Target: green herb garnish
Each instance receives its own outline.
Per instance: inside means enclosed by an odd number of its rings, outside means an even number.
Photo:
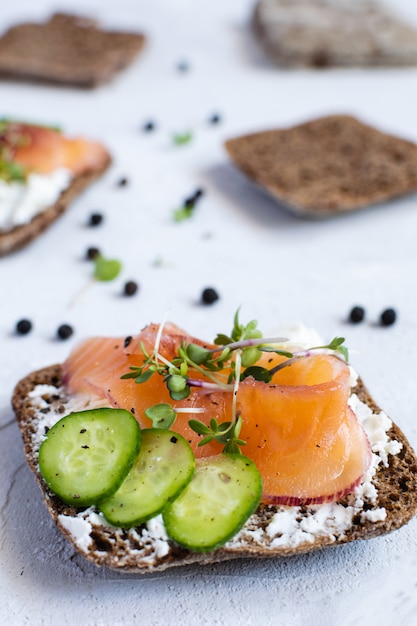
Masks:
[[[159,328],[153,351],[149,354],[142,343],[140,348],[144,357],[142,365],[129,367],[131,371],[123,375],[121,379],[134,379],[137,384],[144,383],[156,374],[162,376],[171,397],[175,401],[185,400],[194,388],[210,391],[223,391],[232,393],[232,413],[230,421],[222,422],[212,419],[209,426],[200,420],[191,419],[188,426],[203,438],[198,445],[204,445],[214,440],[224,444],[224,451],[237,453],[245,442],[239,438],[241,420],[236,407],[238,386],[241,381],[250,376],[261,382],[270,383],[277,372],[303,358],[307,358],[316,350],[328,350],[348,361],[348,352],[344,344],[344,338],[336,337],[329,344],[292,352],[281,347],[288,339],[281,337],[264,338],[255,319],[244,325],[239,322],[239,309],[234,316],[234,323],[230,335],[218,334],[214,340],[215,348],[210,349],[195,343],[182,342],[174,358],[170,361],[158,352],[163,326]],[[177,412],[200,412],[199,409],[176,408],[168,404],[161,404],[148,408],[145,412],[156,428],[170,428],[175,421]],[[284,361],[270,368],[257,365],[263,352],[272,353],[285,357]]]
[[[105,282],[114,280],[120,273],[122,268],[122,264],[119,260],[113,259],[108,259],[99,254],[94,259],[94,279],[99,281],[103,281]]]
[[[173,214],[173,218],[175,222],[181,222],[191,218],[192,217],[194,213],[195,205],[194,203],[186,203],[188,204],[184,204],[181,208],[174,210]]]
[[[172,136],[172,140],[174,144],[179,146],[184,145],[186,145],[192,141],[193,137],[193,133],[190,131],[183,133],[174,133]]]

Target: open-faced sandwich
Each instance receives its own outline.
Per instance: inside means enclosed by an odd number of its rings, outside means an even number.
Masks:
[[[190,563],[207,563],[241,557],[281,557],[385,534],[407,523],[417,510],[417,460],[405,436],[377,406],[347,361],[348,353],[340,337],[324,345],[311,330],[293,328],[288,337],[264,338],[255,321],[242,325],[236,313],[231,335],[219,334],[211,344],[193,338],[173,324],[149,325],[136,336],[121,338],[92,338],[78,345],[64,363],[32,373],[17,384],[12,401],[22,434],[27,461],[37,478],[53,520],[81,554],[94,563],[127,572],[147,572]]]
[[[82,138],[69,138],[58,129],[5,119],[0,122],[0,256],[16,251],[33,240],[59,217],[75,197],[106,170],[111,160],[109,153],[102,144]]]

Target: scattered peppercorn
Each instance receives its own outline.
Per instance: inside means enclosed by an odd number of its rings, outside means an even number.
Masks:
[[[86,254],[86,258],[89,260],[92,260],[96,258],[100,253],[99,249],[95,247],[89,247],[87,250]]]
[[[89,225],[92,226],[96,226],[102,223],[103,219],[103,215],[99,213],[92,213],[90,216],[89,221]]]
[[[29,333],[32,329],[32,323],[30,320],[26,319],[21,319],[23,320],[18,321],[16,325],[16,332],[21,335],[25,335]]]
[[[187,61],[183,60],[184,61],[180,61],[177,65],[177,70],[179,70],[181,72],[187,72],[190,68],[189,64]]]
[[[221,122],[221,117],[218,113],[214,114],[209,118],[209,123],[215,125]]]
[[[131,280],[132,281],[127,281],[124,286],[124,294],[127,296],[131,296],[135,294],[138,290],[139,286],[136,282]]]
[[[121,177],[117,183],[117,186],[122,187],[127,186],[129,181],[128,180],[126,177]]]
[[[359,306],[354,306],[351,310],[349,316],[349,321],[355,324],[359,323],[363,321],[365,316],[365,311],[363,307]]]
[[[396,320],[397,316],[396,311],[392,308],[388,308],[381,313],[380,318],[380,324],[383,326],[390,326],[394,324]]]
[[[69,339],[73,334],[73,329],[70,325],[66,324],[63,324],[58,327],[57,331],[57,335],[60,339],[65,340]]]
[[[154,131],[156,126],[154,122],[152,121],[147,121],[143,126],[143,131],[146,132],[150,132]]]
[[[205,288],[202,293],[201,299],[204,304],[208,304],[210,305],[217,301],[219,298],[217,291],[213,288],[208,287],[210,288]]]
[[[200,188],[198,188],[192,195],[185,199],[184,203],[184,207],[188,207],[189,208],[194,207],[194,206],[199,199],[204,195],[204,190]]]

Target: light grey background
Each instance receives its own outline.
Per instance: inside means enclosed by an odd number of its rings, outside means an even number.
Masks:
[[[147,577],[124,576],[96,569],[75,554],[50,521],[34,479],[25,465],[20,437],[9,403],[14,384],[31,370],[64,360],[74,343],[93,334],[131,335],[149,322],[167,318],[209,340],[219,331],[229,332],[235,308],[242,306],[242,320],[257,318],[265,332],[284,322],[299,320],[317,329],[325,339],[344,334],[352,353],[352,361],[377,400],[417,447],[416,405],[417,280],[417,195],[330,221],[307,221],[291,216],[255,188],[229,164],[222,142],[241,133],[289,125],[328,113],[350,113],[386,131],[417,141],[417,69],[298,71],[277,70],[267,62],[247,29],[252,1],[132,0],[73,0],[60,7],[101,18],[106,26],[144,30],[150,43],[134,64],[109,84],[93,91],[0,82],[0,114],[62,125],[67,132],[104,140],[114,157],[114,164],[105,177],[78,199],[66,215],[24,252],[0,260],[0,624],[114,626],[131,623],[232,625],[269,624],[291,626],[349,626],[373,623],[383,626],[414,624],[417,619],[417,521],[387,537],[284,561],[237,562],[210,567],[185,569]],[[92,285],[72,307],[71,300],[90,280],[91,266],[82,258],[88,245],[98,245],[105,255],[123,260],[123,274],[113,283]],[[57,8],[54,2],[19,0],[1,8],[1,29],[24,18],[41,19]],[[206,192],[192,220],[179,224],[172,222],[172,211],[200,185]],[[398,324],[386,330],[375,325],[382,309],[393,305],[399,313]],[[368,322],[354,328],[343,321],[353,304],[364,305]],[[222,299],[207,309],[197,304],[202,288],[209,285],[218,288]],[[16,320],[27,316],[35,322],[33,332],[24,338],[12,335]],[[54,340],[55,328],[64,321],[72,324],[77,332],[67,343]],[[389,2],[417,25],[417,5],[410,0]],[[140,294],[130,300],[120,296],[124,281],[132,278],[141,284]],[[192,129],[193,141],[185,147],[173,146],[170,135]],[[107,219],[97,230],[85,227],[91,211],[102,211]],[[151,118],[158,124],[155,133],[142,134],[141,125]],[[175,65],[184,59],[190,62],[190,72],[179,73]],[[223,123],[211,127],[206,120],[218,111]],[[122,189],[114,185],[121,176],[128,176],[130,184]]]

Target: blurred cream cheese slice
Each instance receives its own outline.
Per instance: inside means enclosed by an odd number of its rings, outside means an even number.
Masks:
[[[25,182],[9,182],[0,180],[0,231],[9,231],[18,226],[28,223],[37,215],[56,203],[60,196],[70,185],[73,175],[69,169],[59,168],[48,174],[30,173]]]

